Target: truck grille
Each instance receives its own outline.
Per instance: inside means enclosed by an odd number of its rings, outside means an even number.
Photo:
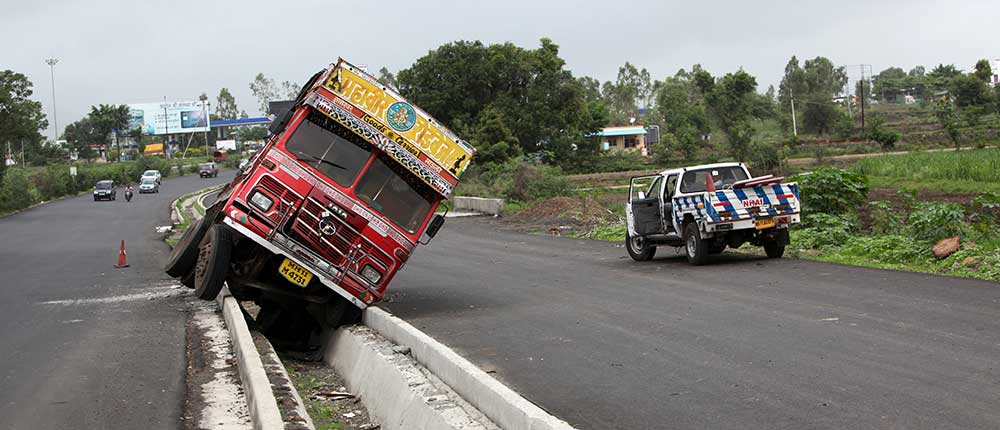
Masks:
[[[336,233],[332,235],[324,235],[320,233],[319,221],[325,210],[322,204],[310,196],[298,212],[292,225],[292,229],[297,239],[304,242],[334,265],[341,267],[350,263],[347,258],[351,254],[352,248],[359,247],[360,255],[355,251],[353,262],[356,265],[366,257],[374,262],[385,273],[394,266],[393,260],[387,254],[363,237],[350,226],[337,217],[332,217],[337,223]],[[359,272],[361,268],[352,266],[346,269],[355,272]]]

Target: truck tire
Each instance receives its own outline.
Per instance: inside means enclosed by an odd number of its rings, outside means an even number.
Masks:
[[[774,240],[768,240],[763,243],[763,247],[768,258],[782,258],[785,248],[785,246]]]
[[[199,245],[209,227],[204,222],[204,218],[197,221],[187,229],[171,252],[164,269],[167,274],[175,278],[181,278],[192,271],[198,256],[199,249]]]
[[[687,258],[690,264],[697,266],[706,264],[709,252],[709,245],[708,241],[701,238],[698,223],[692,222],[685,225],[684,232],[685,247]]]
[[[233,236],[232,231],[229,227],[222,224],[215,224],[210,228],[201,242],[197,262],[195,266],[195,293],[200,299],[209,301],[214,300],[221,290],[229,270],[229,265],[233,247]]]
[[[182,285],[190,289],[195,289],[194,278],[194,270],[190,270],[189,273],[181,277],[180,280]]]
[[[656,246],[650,246],[642,237],[632,237],[626,231],[625,246],[629,255],[634,261],[648,261],[652,259],[656,251]]]

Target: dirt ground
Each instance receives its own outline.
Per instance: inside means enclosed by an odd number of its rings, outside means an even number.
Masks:
[[[510,216],[502,218],[501,224],[521,231],[558,233],[563,234],[570,231],[588,231],[597,225],[623,221],[624,193],[602,193],[563,197],[556,197],[542,201],[525,208]]]

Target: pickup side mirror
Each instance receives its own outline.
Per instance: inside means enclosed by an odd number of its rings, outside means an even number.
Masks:
[[[435,237],[438,232],[443,225],[445,221],[445,217],[440,214],[436,214],[431,220],[428,225],[421,239],[420,243],[425,245],[430,242],[431,239]]]
[[[646,197],[644,192],[639,190],[637,194],[638,200],[644,200]]]

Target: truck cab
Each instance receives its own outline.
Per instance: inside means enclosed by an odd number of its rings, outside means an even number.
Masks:
[[[476,151],[471,146],[391,89],[343,59],[312,76],[289,111],[271,123],[271,139],[218,195],[201,224],[191,227],[175,248],[166,267],[168,274],[187,280],[200,298],[211,300],[226,282],[233,294],[246,299],[306,303],[308,310],[320,323],[335,326],[346,305],[360,310],[385,298],[389,284],[419,245],[429,243],[444,222],[443,215],[435,213],[442,201],[448,198]]]
[[[658,246],[684,247],[689,261],[696,265],[705,264],[708,255],[722,253],[727,247],[737,248],[746,243],[762,246],[769,257],[777,258],[783,255],[784,248],[788,243],[788,226],[800,221],[797,183],[781,183],[782,177],[776,178],[770,175],[754,178],[743,163],[719,163],[667,170],[653,175],[638,176],[631,179],[626,207],[627,231],[625,240],[628,253],[635,261],[647,261],[652,259]]]

